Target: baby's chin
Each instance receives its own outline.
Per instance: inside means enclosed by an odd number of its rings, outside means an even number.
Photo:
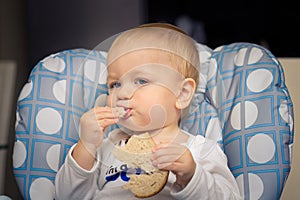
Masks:
[[[141,126],[130,124],[130,125],[126,123],[118,123],[119,128],[125,133],[129,135],[137,135],[145,133],[145,132],[152,133],[158,132],[164,128],[164,126],[163,125],[157,126],[148,126],[150,125],[145,126]]]
[[[118,121],[118,124],[121,129],[125,132],[131,135],[134,134],[148,132],[155,132],[160,130],[163,129],[166,124],[167,114],[166,110],[160,105],[156,105],[152,106],[148,113],[138,113],[131,109],[120,117]]]

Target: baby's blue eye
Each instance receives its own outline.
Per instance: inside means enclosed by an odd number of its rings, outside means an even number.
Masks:
[[[113,89],[114,88],[118,88],[122,85],[121,84],[120,82],[114,82],[110,84],[109,87],[109,88]]]
[[[138,79],[134,82],[137,84],[144,85],[148,83],[148,81],[144,79]]]

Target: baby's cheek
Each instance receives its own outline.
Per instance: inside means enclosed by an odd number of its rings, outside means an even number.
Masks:
[[[149,111],[150,118],[155,119],[157,121],[165,121],[167,117],[166,107],[165,109],[164,105],[158,104],[156,104],[152,106]]]
[[[149,125],[151,122],[151,117],[148,112],[143,112],[144,114],[143,115],[139,117],[140,118],[136,120],[140,121],[139,124],[141,124],[143,126]]]

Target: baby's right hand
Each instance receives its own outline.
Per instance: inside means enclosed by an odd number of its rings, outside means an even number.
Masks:
[[[81,142],[93,157],[94,155],[95,157],[97,148],[100,147],[103,141],[104,134],[104,130],[109,126],[116,123],[118,120],[118,116],[117,116],[113,113],[113,109],[110,107],[96,107],[83,114],[80,120],[80,140]]]

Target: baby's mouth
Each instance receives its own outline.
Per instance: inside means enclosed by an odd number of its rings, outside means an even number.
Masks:
[[[121,107],[116,107],[115,110],[115,112],[118,118],[122,119],[126,119],[130,117],[131,115],[131,110],[132,110],[131,108]]]
[[[129,108],[124,108],[125,114],[120,118],[124,119],[128,119],[131,115],[131,110],[133,109]]]

